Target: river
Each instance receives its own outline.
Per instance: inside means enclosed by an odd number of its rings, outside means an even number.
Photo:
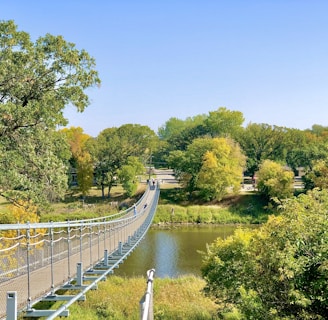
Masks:
[[[120,267],[115,270],[115,274],[128,277],[137,276],[145,276],[147,270],[155,268],[155,276],[159,278],[169,277],[174,278],[181,275],[192,274],[198,276],[202,275],[200,270],[202,261],[202,257],[199,251],[206,252],[206,244],[210,244],[218,237],[224,238],[232,234],[237,226],[218,226],[208,225],[194,226],[190,226],[174,227],[169,229],[151,228],[147,233],[145,237],[134,251]]]

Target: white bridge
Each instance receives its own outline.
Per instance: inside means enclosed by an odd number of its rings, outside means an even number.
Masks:
[[[103,280],[118,267],[141,241],[151,224],[157,205],[160,191],[158,185],[153,186],[149,185],[141,199],[137,202],[135,206],[114,215],[92,219],[62,222],[23,224],[0,224],[0,319],[14,320],[18,312],[23,311],[26,317],[46,317],[46,319],[54,319],[58,316],[69,316],[68,307],[77,300],[85,300],[85,294],[88,290],[96,288],[99,281]],[[40,301],[62,301],[61,306],[56,310],[36,310],[33,306]],[[56,293],[60,288],[75,293],[72,295],[60,295]]]

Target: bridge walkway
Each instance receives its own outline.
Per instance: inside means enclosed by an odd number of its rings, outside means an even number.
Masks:
[[[78,264],[84,271],[88,271],[88,276],[84,273],[83,279],[91,278],[102,272],[92,272],[98,263],[102,261],[109,264],[109,268],[116,268],[118,259],[114,259],[118,252],[121,251],[119,256],[125,258],[145,234],[151,223],[152,218],[155,213],[159,196],[159,185],[155,187],[149,186],[142,197],[135,206],[115,215],[101,218],[57,223],[45,223],[17,225],[0,225],[0,232],[9,231],[16,236],[1,238],[0,255],[0,319],[4,319],[6,312],[7,292],[16,292],[18,309],[32,312],[34,304],[45,297],[55,295],[56,291],[66,285],[77,282]],[[104,254],[108,253],[108,261],[105,261]]]

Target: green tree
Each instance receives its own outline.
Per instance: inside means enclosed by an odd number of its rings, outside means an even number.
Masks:
[[[304,178],[305,187],[306,191],[314,188],[324,189],[328,189],[328,163],[327,159],[323,159],[321,160],[317,160],[312,162],[312,167],[310,171],[309,169]]]
[[[245,164],[245,159],[238,145],[229,139],[220,138],[216,138],[214,148],[210,151],[206,152],[203,157],[203,163],[198,176],[197,186],[200,190],[202,196],[207,200],[215,199],[220,200],[227,194],[232,192],[234,193],[238,193],[240,189],[240,185]]]
[[[144,173],[144,165],[140,162],[138,158],[136,157],[130,156],[132,157],[129,157],[125,165],[122,166],[118,171],[118,176],[122,184],[124,190],[125,190],[128,197],[134,195],[137,190],[138,184],[138,175],[140,175]]]
[[[285,162],[286,154],[285,140],[286,130],[285,128],[263,124],[249,123],[237,140],[240,144],[247,158],[247,174],[252,176],[259,168],[260,163],[267,159],[281,162]]]
[[[77,156],[77,174],[78,188],[82,195],[84,199],[87,194],[88,194],[93,184],[94,170],[94,164],[90,154],[87,152],[85,152]]]
[[[298,167],[302,167],[306,170],[312,170],[312,163],[317,160],[324,159],[328,158],[328,152],[327,143],[322,136],[318,136],[310,131],[308,130],[303,131],[295,129],[288,129],[286,134],[285,141],[287,151],[286,160],[287,164],[295,171],[296,171]]]
[[[203,124],[207,116],[205,115],[200,115],[193,117],[189,117],[184,120],[173,117],[166,121],[165,124],[158,129],[158,134],[160,139],[163,140],[169,141],[171,139],[180,135],[182,131],[186,129],[196,127]]]
[[[133,124],[128,124],[115,128],[108,128],[102,131],[98,136],[98,137],[88,144],[90,151],[96,160],[95,174],[97,182],[101,187],[103,196],[105,188],[108,187],[108,197],[112,187],[116,182],[118,175],[118,171],[122,166],[126,164],[128,158],[132,156],[139,158],[142,163],[146,164],[149,160],[153,151],[158,147],[158,138],[154,132],[148,126],[144,126]]]
[[[206,291],[217,299],[221,314],[238,314],[241,319],[257,319],[261,320],[286,319],[325,319],[328,312],[328,290],[326,285],[328,278],[328,221],[327,217],[328,195],[327,190],[314,190],[306,194],[302,194],[298,197],[284,202],[281,208],[282,212],[281,216],[273,216],[259,230],[247,231],[239,230],[235,235],[224,240],[218,240],[209,246],[202,270],[203,275],[207,283]]]
[[[208,131],[214,136],[227,137],[235,138],[239,136],[242,130],[242,125],[244,121],[244,115],[239,111],[231,111],[224,107],[220,107],[217,111],[209,112],[209,115],[205,121],[206,126],[208,127]]]
[[[36,202],[41,203],[63,196],[67,186],[66,179],[66,170],[64,161],[67,154],[63,140],[56,132],[57,125],[66,125],[66,120],[63,116],[63,109],[69,104],[76,106],[78,111],[82,112],[89,103],[88,97],[83,91],[89,87],[100,83],[95,67],[95,61],[83,50],[77,50],[74,44],[67,42],[60,36],[55,36],[48,34],[32,42],[27,32],[18,31],[14,21],[0,21],[0,101],[1,105],[0,118],[0,194],[13,201],[22,198],[32,199]]]
[[[179,150],[171,152],[168,158],[168,163],[175,171],[176,175],[181,181],[185,187],[187,192],[191,193],[200,188],[202,196],[208,199],[215,198],[220,199],[227,191],[228,187],[236,188],[237,180],[239,185],[241,180],[243,167],[245,159],[238,145],[231,140],[226,138],[197,138],[188,146],[186,151]]]
[[[289,198],[293,195],[293,189],[294,175],[292,171],[288,168],[281,166],[280,164],[270,160],[265,160],[260,166],[259,170],[257,174],[258,178],[257,187],[259,192],[270,200],[275,198],[279,200]]]

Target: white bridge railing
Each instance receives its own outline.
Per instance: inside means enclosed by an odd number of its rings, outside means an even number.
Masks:
[[[159,186],[149,186],[142,197],[135,206],[117,214],[100,218],[81,220],[76,221],[7,225],[0,225],[0,320],[6,316],[6,307],[8,303],[8,297],[15,297],[15,305],[13,309],[24,310],[29,317],[36,317],[32,305],[46,297],[55,297],[58,289],[64,286],[80,285],[81,289],[86,289],[79,281],[79,270],[76,266],[83,266],[83,270],[87,270],[83,277],[84,280],[92,280],[95,276],[103,273],[107,274],[120,263],[122,259],[138,244],[148,229],[155,213],[159,196]],[[97,271],[95,267],[101,261],[103,268],[108,271]],[[49,312],[49,319],[53,318]]]

